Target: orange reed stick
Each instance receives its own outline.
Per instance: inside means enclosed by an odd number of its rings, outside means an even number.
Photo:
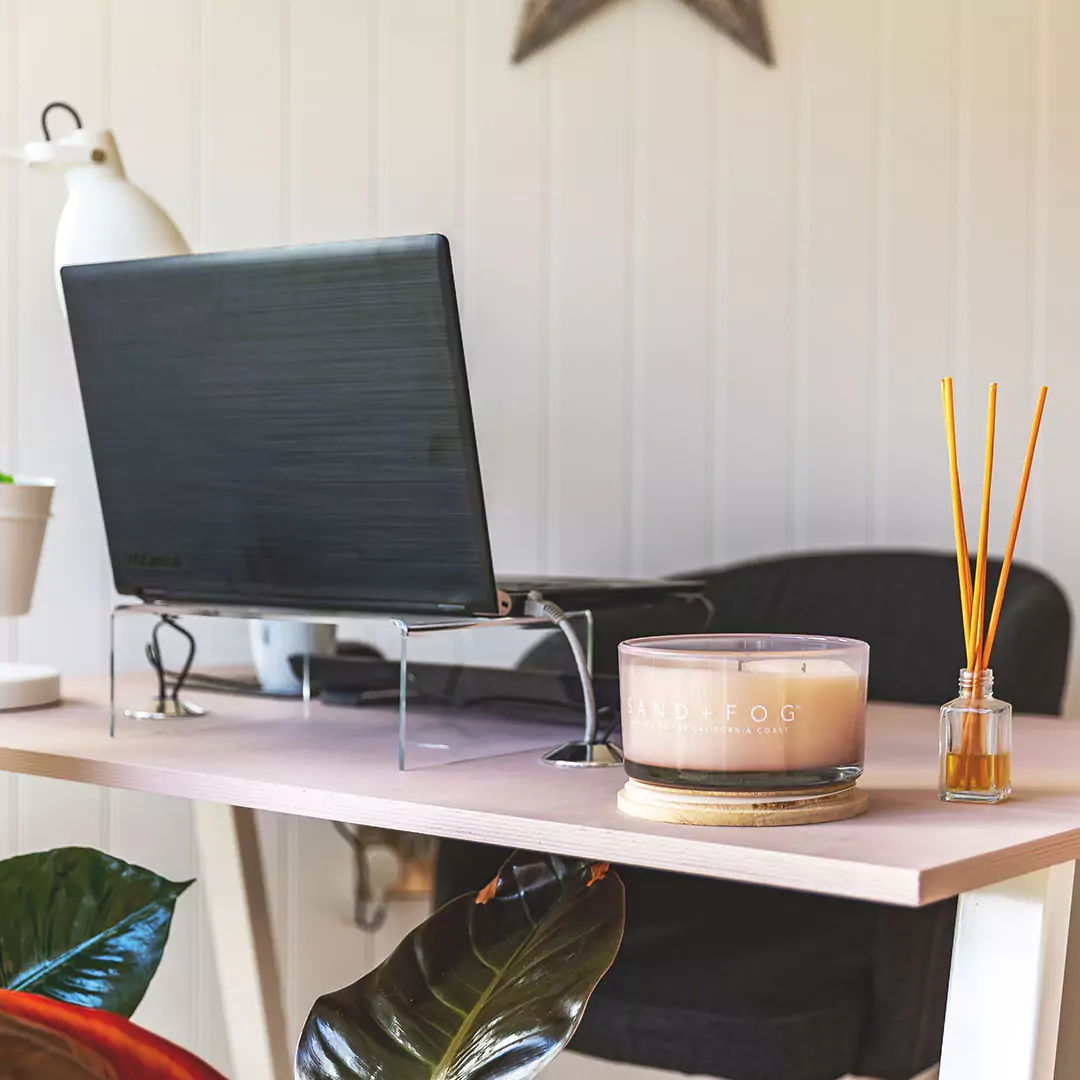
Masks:
[[[983,494],[981,511],[979,541],[969,634],[970,650],[973,655],[975,673],[980,669],[980,665],[984,626],[988,533],[995,430],[997,383],[990,383],[989,392]]]
[[[949,458],[955,541],[963,624],[965,632],[965,646],[970,638],[969,633],[973,590],[958,468],[953,391],[953,379],[945,378],[941,383],[943,405]],[[971,668],[974,661],[973,652],[967,651],[967,668]]]
[[[1048,387],[1044,385],[1040,390],[1022,473],[1018,495],[1011,526],[1010,534],[998,582],[990,623],[981,659],[981,667],[988,669],[991,651],[1001,611],[1007,581],[1015,548],[1024,505]]]

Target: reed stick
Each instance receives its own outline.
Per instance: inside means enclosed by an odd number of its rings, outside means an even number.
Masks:
[[[1016,503],[1011,525],[1009,538],[997,586],[994,603],[981,659],[981,667],[990,668],[990,656],[999,620],[1007,581],[1015,548],[1027,491],[1048,387],[1044,385],[1040,390],[1028,444]]]
[[[969,646],[972,597],[973,589],[958,467],[953,390],[953,381],[950,376],[941,381],[942,398],[948,449],[956,551],[963,626],[965,633],[965,646],[967,650],[967,668],[971,669],[975,657]]]
[[[984,625],[988,535],[996,414],[997,383],[991,383],[989,391],[983,491],[976,570],[971,610],[971,618],[968,635],[974,665],[971,669],[977,674],[980,669]]]
[[[974,675],[973,691],[978,694],[979,673],[988,668],[1018,534],[1047,392],[1047,387],[1041,387],[1030,435],[1008,542],[998,582],[988,628],[986,622],[987,557],[990,502],[995,437],[997,384],[990,384],[988,406],[983,488],[975,576],[972,582],[957,463],[955,419],[951,379],[942,379],[941,388],[949,456],[957,561],[968,668]],[[976,790],[986,786],[986,750],[983,725],[978,714],[973,712],[962,717],[958,757],[949,783],[962,790]]]

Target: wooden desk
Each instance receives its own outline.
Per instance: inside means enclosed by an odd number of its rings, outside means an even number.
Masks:
[[[196,799],[202,868],[232,1031],[242,1033],[235,1080],[289,1075],[282,1051],[268,1035],[265,1046],[252,1049],[253,1023],[278,1032],[280,1012],[251,810],[260,809],[533,848],[722,878],[903,905],[918,905],[961,893],[941,1080],[1053,1078],[1074,865],[1080,849],[1080,723],[1048,718],[1016,718],[1014,772],[1017,797],[999,807],[943,804],[936,797],[937,710],[880,704],[871,708],[865,786],[872,800],[866,817],[824,825],[756,830],[665,825],[624,817],[615,808],[622,770],[563,770],[544,765],[508,725],[487,731],[484,746],[510,754],[400,772],[396,768],[396,709],[354,710],[278,701],[197,694],[213,711],[207,718],[160,725],[121,721],[116,739],[108,738],[105,682],[67,682],[67,703],[44,711],[0,714],[0,769]],[[122,700],[143,700],[147,683],[121,683]],[[998,1024],[1003,1037],[986,1038]]]

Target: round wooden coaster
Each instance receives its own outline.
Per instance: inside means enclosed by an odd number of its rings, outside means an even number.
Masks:
[[[752,794],[671,788],[630,779],[618,794],[618,807],[623,813],[648,820],[694,825],[771,826],[811,824],[848,819],[862,814],[867,809],[867,796],[852,783],[816,789],[812,792],[791,790],[759,792]]]

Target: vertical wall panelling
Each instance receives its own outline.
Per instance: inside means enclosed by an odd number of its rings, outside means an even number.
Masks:
[[[714,186],[714,65],[719,52],[730,50],[730,41],[704,31],[700,17],[690,10],[667,11],[669,0],[647,0],[638,4],[634,88],[634,257],[632,407],[629,415],[632,470],[630,488],[633,513],[632,568],[637,573],[668,572],[706,564],[711,554],[712,401],[713,369],[711,313],[714,286],[715,206],[710,196]]]
[[[150,5],[136,0],[109,0],[107,30],[107,84],[109,91],[109,124],[116,132],[128,177],[148,191],[172,217],[194,251],[204,246],[200,197],[202,89],[201,27],[200,8],[196,0],[164,0]],[[241,662],[248,657],[245,625],[231,620],[198,620],[188,624],[197,637],[201,658],[213,657],[219,662]],[[127,668],[145,666],[144,645],[150,625],[141,621],[117,637],[118,664]]]
[[[469,327],[469,254],[464,235],[464,126],[463,109],[466,74],[463,0],[445,0],[435,5],[428,0],[383,0],[378,9],[376,116],[375,229],[383,236],[438,232],[450,239],[459,303],[466,335]],[[410,653],[432,659],[460,659],[463,646],[457,634],[442,638],[432,637]],[[384,626],[378,636],[397,653],[396,633]]]
[[[191,0],[157,0],[151,5],[138,0],[109,0],[109,122],[119,138],[128,177],[151,193],[177,224],[190,244],[196,247],[199,228],[198,212],[199,94],[199,30],[198,5]]]
[[[952,542],[951,512],[938,380],[945,375],[960,375],[951,352],[953,222],[956,38],[957,5],[928,0],[887,0],[883,10],[884,55],[879,140],[880,153],[879,292],[879,373],[884,432],[878,432],[880,468],[876,482],[883,527],[876,538],[898,546],[948,547]],[[964,379],[963,395],[971,389]],[[920,498],[910,497],[918,487]]]
[[[197,1005],[201,991],[199,954],[210,938],[201,928],[199,914],[203,899],[198,881],[178,902],[167,949],[152,983],[134,1018],[138,1023],[179,1044],[202,1050]],[[138,865],[144,866],[172,880],[181,881],[197,877],[196,854],[193,841],[191,804],[187,800],[130,792],[115,792],[109,853]]]
[[[290,4],[289,40],[289,128],[286,154],[290,197],[291,241],[301,243],[352,239],[374,234],[371,143],[374,100],[373,68],[375,0],[304,0]]]
[[[710,494],[711,518],[708,524],[710,565],[724,561],[728,513],[728,476],[732,462],[728,455],[730,448],[726,433],[732,419],[726,388],[726,374],[731,363],[729,327],[731,322],[729,232],[732,206],[729,197],[733,164],[732,155],[738,152],[731,144],[731,68],[722,44],[713,57],[711,98],[713,158],[711,165],[714,185],[708,196],[712,206],[714,229],[709,242],[711,246],[709,266],[713,282],[708,339],[711,360],[710,387],[712,403],[709,443],[711,489]]]
[[[890,238],[887,208],[891,195],[892,64],[891,42],[893,34],[894,0],[881,0],[877,10],[874,73],[874,113],[872,127],[872,172],[873,302],[870,314],[870,339],[869,346],[870,390],[868,407],[872,452],[869,464],[868,523],[868,542],[877,545],[883,544],[887,527],[888,495],[885,486],[888,464],[889,425],[888,418],[888,355],[889,311],[888,307]]]
[[[18,465],[23,471],[55,477],[58,485],[37,584],[33,612],[19,622],[19,658],[52,663],[69,673],[104,669],[107,581],[104,540],[75,370],[55,288],[53,272],[53,244],[57,219],[65,198],[64,183],[59,174],[38,171],[18,178],[17,282],[14,295],[18,308]],[[56,98],[72,102],[90,126],[103,121],[103,39],[105,23],[101,3],[84,0],[24,0],[18,5],[16,33],[17,111],[16,139],[20,143],[40,137],[39,115],[44,104]],[[107,845],[107,797],[101,789],[34,778],[18,779],[17,843],[22,850],[74,843]],[[57,131],[68,120],[56,116]]]
[[[283,168],[286,115],[282,0],[203,0],[201,65],[203,72],[201,131],[202,139],[201,202],[203,238],[201,246],[209,250],[266,246],[284,242],[287,201],[283,195],[287,178]]]
[[[18,420],[18,343],[19,339],[17,289],[18,201],[19,170],[9,163],[0,165],[0,463],[0,469],[10,472],[17,468]],[[1,0],[0,5],[0,146],[14,147],[18,142],[17,64],[17,0]],[[9,775],[0,774],[0,857],[12,854],[17,848],[16,824],[18,814],[17,781]],[[0,627],[0,660],[12,661],[16,658],[17,634],[13,620],[5,619]]]
[[[286,137],[289,122],[288,97],[289,76],[285,43],[287,8],[283,0],[203,0],[201,15],[201,175],[200,179],[201,247],[210,250],[266,246],[286,242],[289,209]],[[267,872],[275,934],[284,956],[289,952],[291,915],[288,880],[289,831],[280,815],[263,814],[259,820],[263,856]],[[219,1036],[208,1032],[207,1037],[220,1047]],[[206,1016],[208,1026],[215,1018]]]
[[[971,5],[964,0],[953,0],[954,16],[954,76],[952,82],[952,115],[953,127],[950,151],[952,166],[952,203],[950,209],[950,306],[949,339],[950,356],[958,384],[966,388],[968,384],[970,351],[968,322],[970,279],[969,273],[971,216],[969,211],[973,109],[973,34]],[[978,439],[967,438],[968,420],[977,416],[977,410],[969,410],[969,394],[963,391],[955,399],[959,463],[962,477],[973,468],[981,468],[981,446]]]
[[[482,307],[467,309],[463,331],[494,561],[501,571],[537,572],[543,564],[546,517],[548,404],[547,400],[548,196],[548,106],[550,54],[541,54],[522,65],[512,65],[509,56],[519,14],[516,6],[500,0],[467,0],[465,11],[465,102],[463,122],[465,211],[463,245],[468,257],[464,294],[482,299]]]
[[[443,0],[435,5],[428,0],[395,0],[379,4],[378,160],[376,229],[382,236],[434,231],[448,235],[454,248],[455,272],[462,281],[466,254],[459,246],[461,221],[460,160],[459,152],[461,91],[464,74],[460,52],[461,0]],[[461,296],[465,308],[469,298]]]
[[[24,471],[56,477],[58,485],[32,613],[19,624],[21,658],[51,663],[70,673],[98,670],[103,666],[107,576],[103,530],[73,361],[54,285],[52,262],[56,223],[66,195],[60,174],[38,170],[21,177],[18,239],[19,411],[19,463]],[[103,8],[96,0],[22,0],[18,13],[18,141],[41,138],[39,118],[43,106],[56,98],[72,102],[89,126],[104,121]],[[71,121],[57,113],[53,121],[58,132]]]
[[[1034,403],[1030,380],[1031,254],[1031,164],[1033,117],[1032,45],[1035,26],[1035,5],[1017,4],[1009,0],[965,1],[970,41],[969,141],[966,157],[960,161],[964,197],[958,212],[964,216],[966,265],[960,267],[961,281],[966,281],[965,308],[959,314],[965,333],[967,377],[963,389],[970,410],[964,438],[977,475],[981,475],[987,383],[999,382],[994,506],[991,537],[993,546],[1000,550],[1007,536]]]
[[[792,86],[802,24],[799,0],[772,0],[769,11],[778,65],[769,70],[734,48],[720,54],[728,88],[726,99],[730,160],[726,192],[728,289],[726,342],[727,363],[718,383],[727,405],[725,430],[720,433],[726,470],[726,518],[719,536],[720,554],[728,561],[789,549],[793,538],[791,507],[791,433],[794,420],[790,387],[793,376],[793,207]]]
[[[558,41],[551,49],[549,272],[549,478],[546,514],[548,570],[559,573],[625,573],[631,570],[629,493],[632,430],[629,421],[632,345],[633,98],[636,72],[634,38],[640,4],[610,5]]]
[[[318,996],[349,984],[368,971],[372,965],[372,935],[357,927],[352,920],[355,865],[351,851],[329,822],[304,818],[297,819],[298,859],[293,871],[296,878],[295,900],[297,915],[296,932],[298,945],[293,951],[292,963],[283,966],[286,1012],[290,1040],[298,1037],[311,1006]]]
[[[1029,376],[1032,395],[1047,380],[1047,310],[1049,226],[1049,178],[1051,157],[1050,100],[1051,81],[1049,68],[1051,21],[1051,3],[1037,5],[1030,44],[1031,110],[1029,168],[1029,253],[1031,302],[1029,308]],[[1032,478],[1025,515],[1029,514],[1023,551],[1027,558],[1039,566],[1044,562],[1045,516],[1047,490],[1045,469],[1039,469]]]
[[[1054,495],[1044,503],[1043,554],[1046,566],[1054,571],[1072,598],[1075,618],[1080,590],[1080,564],[1078,560],[1076,504],[1071,495],[1075,481],[1075,463],[1077,457],[1075,407],[1080,398],[1080,364],[1076,361],[1080,333],[1080,307],[1076,299],[1076,284],[1080,279],[1080,200],[1076,199],[1080,176],[1080,126],[1076,124],[1075,102],[1080,100],[1080,68],[1075,61],[1076,42],[1080,42],[1080,7],[1068,0],[1056,0],[1048,6],[1048,30],[1043,34],[1046,89],[1047,152],[1045,190],[1047,225],[1045,252],[1045,303],[1042,316],[1043,365],[1050,390],[1037,462],[1046,490]],[[1080,707],[1075,677],[1067,705],[1071,712]]]
[[[288,145],[289,240],[298,243],[349,239],[374,233],[373,115],[377,94],[372,61],[376,42],[377,3],[352,0],[305,0],[290,4]],[[279,827],[285,828],[289,924],[279,950],[290,1040],[297,1036],[315,997],[356,979],[367,967],[368,938],[350,922],[354,869],[349,849],[327,821],[282,818]]]
[[[197,234],[198,79],[199,31],[196,6],[188,0],[163,0],[150,6],[138,0],[111,0],[108,11],[106,55],[110,126],[116,131],[128,175],[160,202],[193,245]],[[139,1022],[183,1045],[201,1047],[197,1002],[210,989],[208,973],[202,964],[203,984],[199,981],[202,938],[199,923],[201,897],[197,884],[178,904],[170,945],[137,1017]],[[189,802],[126,791],[111,792],[110,850],[115,855],[180,881],[196,875]],[[141,649],[149,621],[123,635],[132,661],[143,663]]]
[[[18,205],[17,196],[21,168],[11,163],[4,163],[0,168],[0,463],[0,468],[9,473],[17,469],[18,428],[18,346],[19,338],[17,292]],[[4,0],[0,5],[0,126],[0,147],[16,147],[20,132],[18,120],[17,7],[17,0]],[[15,624],[8,619],[0,629],[0,658],[14,660],[16,648]]]
[[[880,5],[859,0],[821,0],[803,8],[803,56],[800,64],[801,158],[798,168],[800,180],[800,340],[798,458],[795,462],[799,537],[811,550],[869,543],[873,444],[873,318],[876,306],[876,181],[874,163]]]

